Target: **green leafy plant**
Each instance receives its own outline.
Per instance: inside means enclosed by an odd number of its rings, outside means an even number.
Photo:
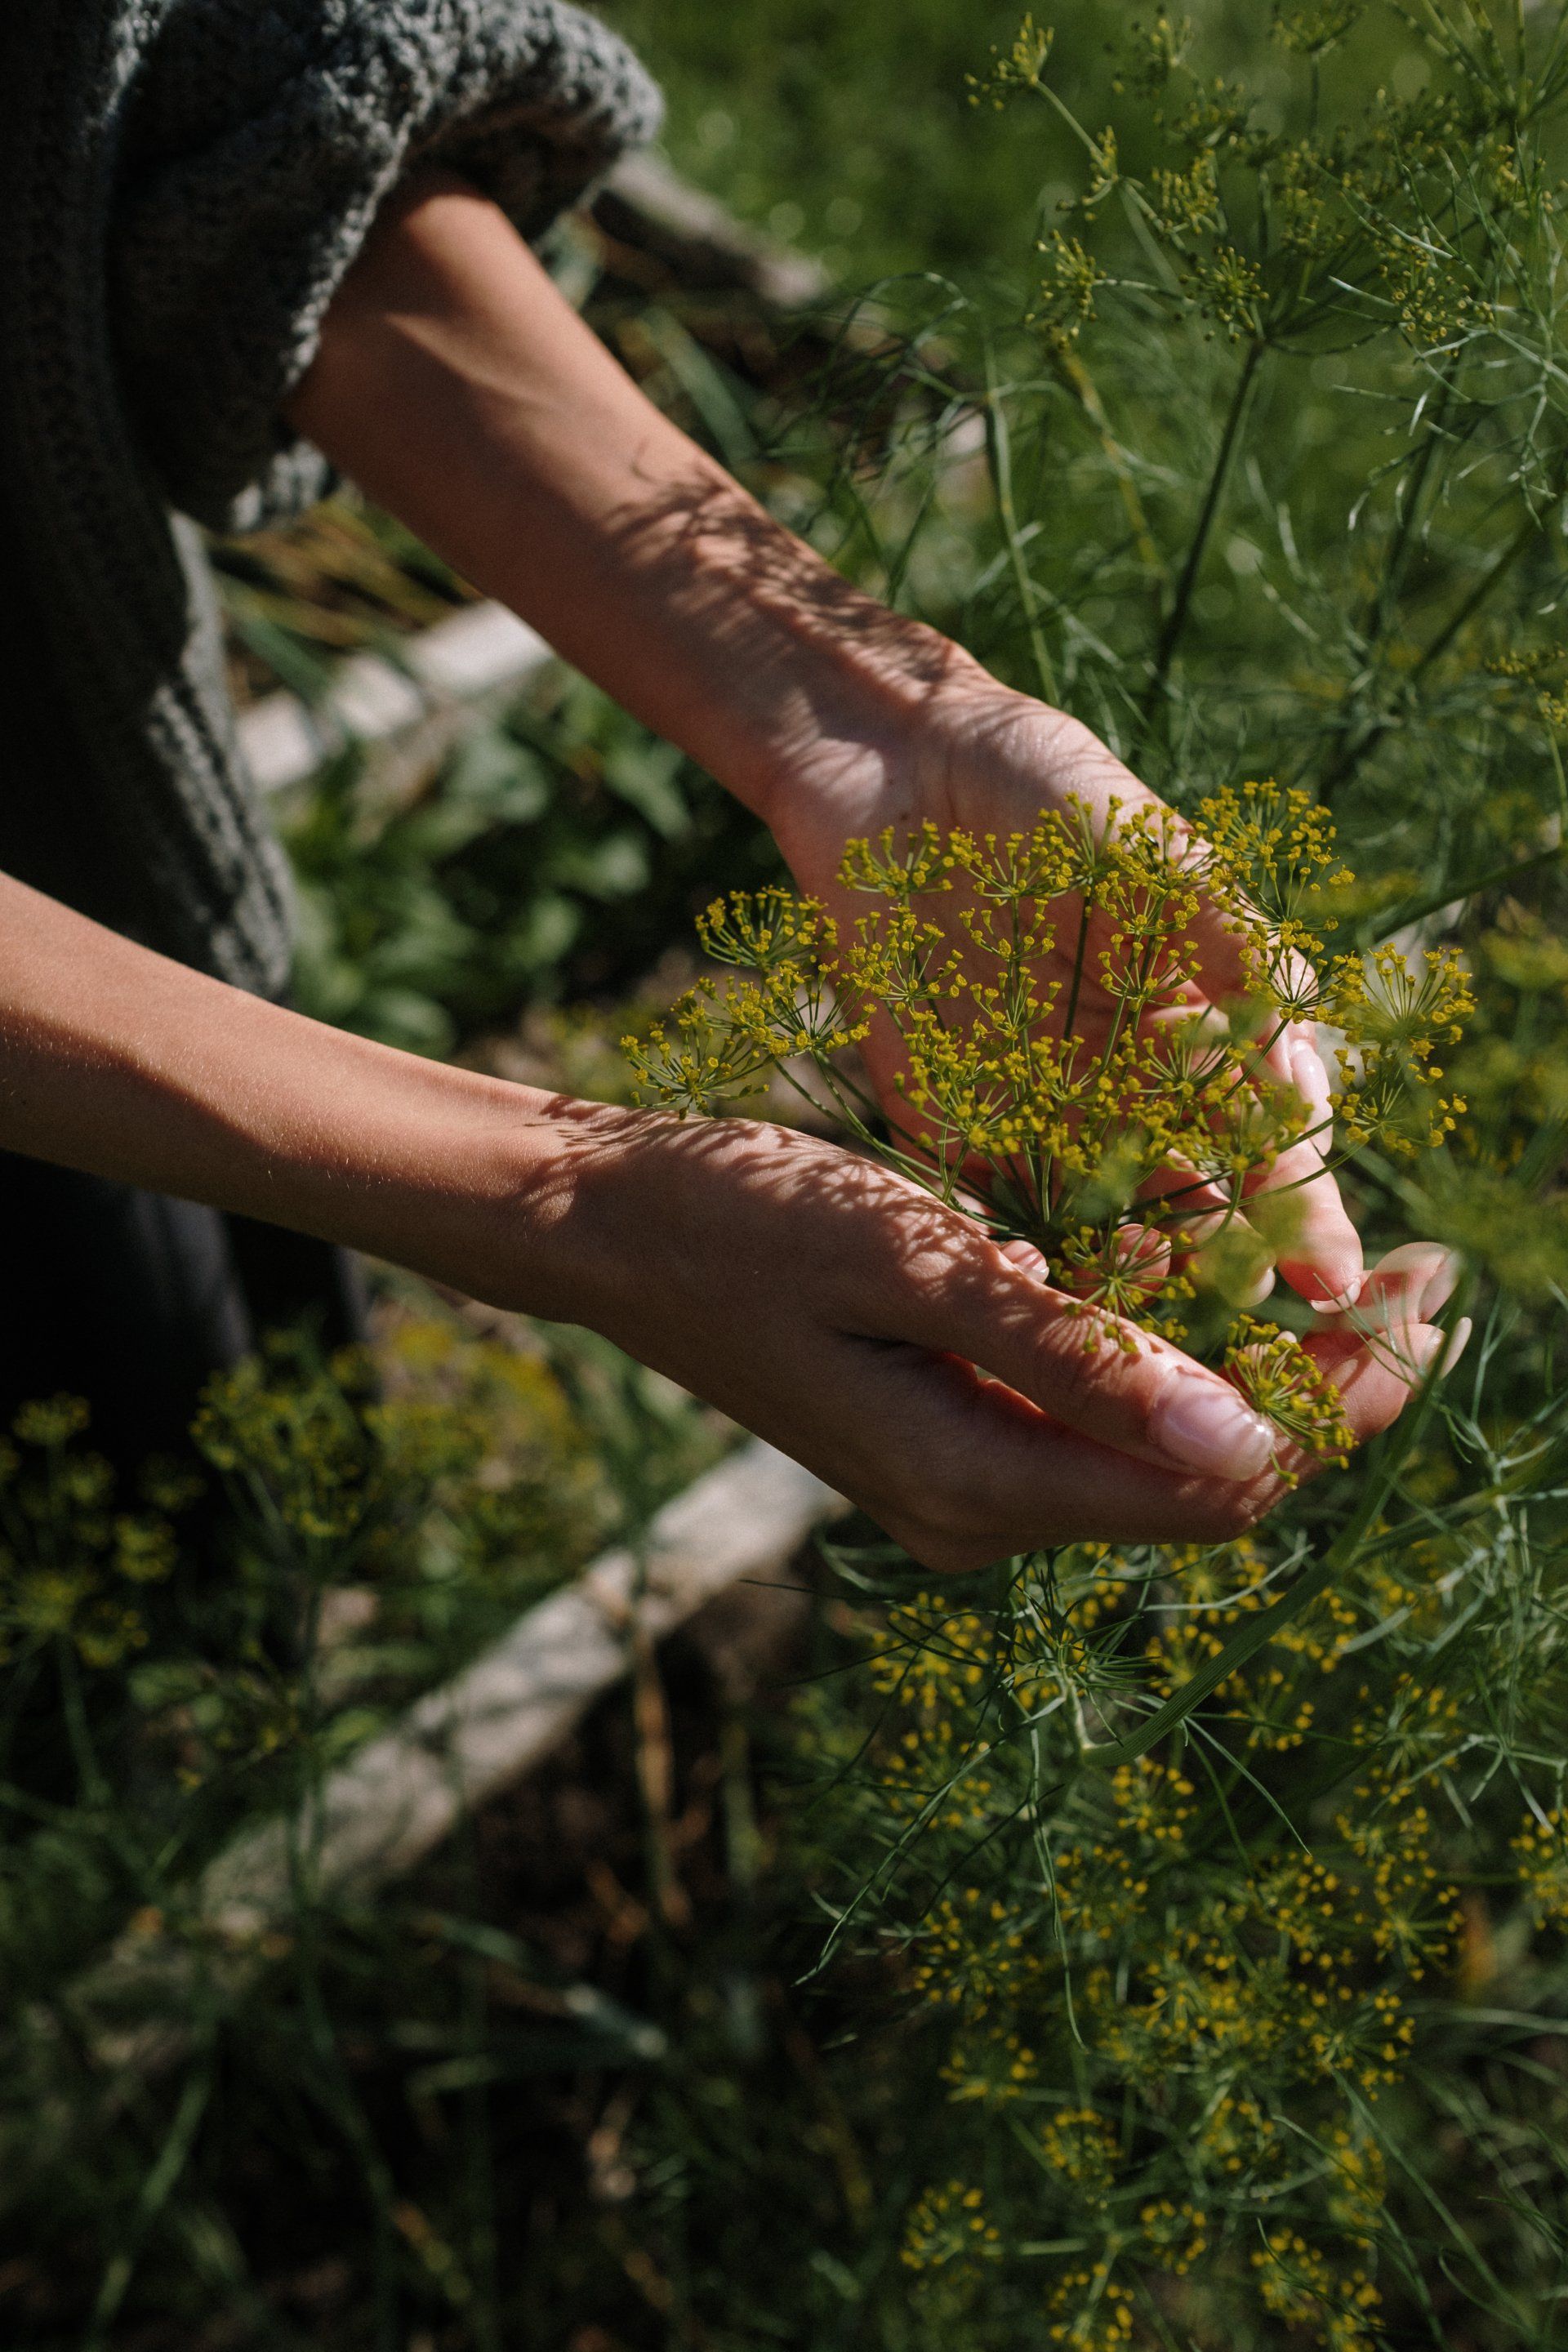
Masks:
[[[302,1011],[412,1050],[447,1055],[486,1029],[514,1022],[524,1006],[627,990],[640,981],[718,881],[736,873],[763,877],[774,861],[752,820],[584,681],[553,678],[500,719],[477,719],[448,754],[401,790],[389,793],[373,763],[353,750],[338,756],[291,798],[283,828],[299,886],[301,921],[293,986]]]
[[[676,1027],[625,1045],[652,1096],[684,1111],[749,1095],[776,1072],[858,1143],[944,1201],[979,1214],[998,1240],[1030,1244],[1082,1319],[1084,1347],[1135,1347],[1140,1325],[1190,1339],[1175,1310],[1199,1300],[1237,1385],[1306,1454],[1342,1460],[1349,1439],[1331,1390],[1289,1331],[1266,1335],[1237,1308],[1266,1293],[1294,1231],[1293,1195],[1331,1164],[1331,1112],[1353,1141],[1408,1155],[1443,1139],[1463,1102],[1441,1092],[1436,1052],[1457,1044],[1472,999],[1452,951],[1427,950],[1415,969],[1392,948],[1368,958],[1328,952],[1333,898],[1350,877],[1332,869],[1332,828],[1301,793],[1228,793],[1199,806],[1195,836],[1165,812],[1113,809],[1103,825],[1079,803],[1005,843],[929,828],[910,843],[851,844],[841,879],[871,905],[848,940],[818,905],[779,892],[715,903],[700,931],[708,959],[750,978],[701,981],[676,1010]],[[1296,1088],[1287,1057],[1293,1024],[1317,1021],[1341,1035],[1342,1090],[1333,1102],[1310,1103]],[[846,1058],[880,1019],[897,1035],[903,1113],[888,1126]],[[1234,993],[1224,1010],[1206,1004],[1202,985],[1205,926],[1219,927],[1233,965]]]
[[[944,2099],[921,2105],[903,2241],[910,2342],[985,2346],[1557,2344],[1568,2109],[1561,2096],[1563,1597],[1562,1162],[1560,507],[1568,431],[1560,389],[1565,12],[1432,2],[1417,7],[1280,7],[1257,42],[1156,15],[1113,35],[1118,120],[1081,119],[1060,92],[1090,22],[1026,25],[973,95],[1037,111],[1045,170],[1077,180],[1041,231],[1036,292],[1016,310],[951,285],[882,289],[904,332],[879,359],[846,348],[859,436],[826,477],[823,524],[860,575],[1099,730],[1202,834],[1248,822],[1236,777],[1270,773],[1333,823],[1356,878],[1335,886],[1336,941],[1300,940],[1321,971],[1367,971],[1390,1037],[1427,1038],[1426,950],[1477,1008],[1462,1042],[1444,1038],[1437,1116],[1390,1118],[1376,1055],[1352,1057],[1339,1105],[1342,1180],[1375,1238],[1458,1241],[1484,1283],[1474,1358],[1354,1465],[1302,1488],[1250,1543],[1209,1554],[1084,1548],[1000,1564],[966,1590],[915,1587],[885,1546],[837,1551],[863,1601],[861,1675],[817,1691],[803,1720],[834,1764],[810,1836],[831,1925],[819,1983],[880,1962],[893,2014],[937,2037]],[[836,1109],[849,1136],[1045,1254],[1055,1276],[1133,1319],[1169,1309],[1126,1232],[1146,1161],[1096,1195],[1087,1245],[1069,1182],[1020,1180],[1033,1134],[1067,1132],[1058,1050],[1095,1062],[1097,1033],[1037,998],[1010,1032],[918,961],[920,894],[886,887],[900,859],[952,855],[941,840],[862,854],[858,872],[889,908],[850,942],[784,900],[710,924],[710,950],[755,977],[710,988],[646,1066],[666,1098],[697,1107],[779,1063]],[[904,1034],[907,1114],[879,1128],[845,1050],[873,1014]],[[955,864],[983,912],[1019,845],[962,845]],[[1255,989],[1263,1017],[1210,1050],[1258,1054],[1290,998]],[[1017,939],[1049,964],[1048,916],[1025,894]],[[1294,1343],[1277,1302],[1249,1309],[1289,1365]],[[982,929],[978,968],[1004,1003],[1006,958]],[[1234,884],[1268,908],[1268,858]],[[1195,1286],[1202,1245],[1169,1264]]]
[[[112,1522],[136,1520],[138,1561],[194,1523],[176,1493],[87,1492],[44,1528],[47,1465],[83,1453],[47,1418],[16,1440],[5,1517],[7,2123],[28,2200],[0,2242],[0,2308],[17,2344],[453,2346],[559,2341],[571,2350],[1047,2352],[1051,2345],[1558,2352],[1568,2238],[1565,1544],[1568,1485],[1563,786],[1562,10],[1448,0],[1128,13],[1076,0],[1014,52],[1011,19],[765,0],[733,22],[676,0],[647,19],[678,99],[675,135],[756,211],[799,197],[813,234],[846,190],[872,207],[865,251],[963,276],[885,284],[851,318],[821,400],[781,402],[764,488],[859,578],[1093,724],[1187,820],[1247,776],[1331,810],[1347,866],[1318,961],[1455,954],[1477,1004],[1435,1090],[1467,1102],[1455,1129],[1356,1127],[1357,1064],[1338,1121],[1339,1173],[1373,1250],[1420,1234],[1463,1248],[1478,1328],[1464,1363],[1365,1456],[1303,1485],[1251,1543],[1211,1554],[1081,1549],[941,1587],[847,1538],[788,1726],[764,1730],[781,1792],[758,1805],[745,1722],[687,1655],[541,1786],[479,1824],[400,1900],[300,1910],[244,2000],[174,2018],[191,2054],[152,2085],[94,2063],[54,2017],[59,1985],[140,1906],[174,1911],[187,1864],[561,1570],[572,1543],[542,1539],[560,1468],[570,1515],[616,1517],[574,1442],[563,1461],[463,1438],[430,1483],[383,1483],[395,1443],[296,1363],[231,1392],[213,1427],[247,1528],[230,1577],[125,1577]],[[548,892],[583,803],[552,764],[571,822],[488,817],[451,852],[354,792],[300,855],[315,889],[321,1010],[430,1045],[511,1010],[518,991],[615,987],[625,901],[563,886],[582,926],[567,962],[509,961],[512,910]],[[702,1457],[608,1362],[552,1360],[585,1451],[636,1481]],[[649,961],[712,892],[771,878],[700,812],[689,863],[655,845]],[[868,1117],[840,1046],[786,1065],[850,1132],[906,1153],[940,1187],[943,1098],[925,1115],[935,1153]],[[1169,1311],[1217,1348],[1244,1283],[1198,1235]],[[666,1767],[689,1924],[661,1909],[643,1797]],[[608,730],[565,741],[597,841],[626,822],[590,771]],[[523,1399],[479,1381],[477,1423],[541,1433]],[[994,39],[1011,71],[971,110],[962,78]],[[62,1728],[61,1662],[79,1682],[88,1780]],[[468,927],[437,943],[410,917],[426,888]],[[47,1625],[25,1580],[64,1562],[72,1580]],[[1072,1230],[964,1190],[1065,1255]],[[315,1594],[324,1638],[304,1702],[297,1642]],[[133,1614],[145,1638],[98,1647],[97,1603]],[[60,2102],[102,2123],[46,2158]],[[1277,1294],[1247,1307],[1270,1346],[1295,1330]],[[455,766],[419,806],[470,801]],[[469,1392],[457,1361],[413,1384]]]

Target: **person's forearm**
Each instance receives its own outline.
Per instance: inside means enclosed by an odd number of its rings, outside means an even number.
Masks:
[[[564,1199],[561,1176],[578,1109],[536,1091],[444,1066],[331,1029],[207,978],[126,940],[6,877],[0,877],[0,1147],[263,1218],[381,1255],[458,1286],[556,1314],[576,1311],[551,1244]]]
[[[432,182],[401,195],[382,216],[328,313],[319,352],[291,404],[292,421],[474,582],[540,627],[552,646],[658,732],[679,744],[776,827],[802,747],[861,748],[884,718],[893,727],[974,665],[950,642],[866,598],[777,523],[646,398],[574,313],[498,210],[457,183]]]
[[[972,1568],[1034,1544],[1084,1538],[1215,1540],[1241,1532],[1276,1496],[1269,1432],[1224,1382],[1148,1336],[1085,1359],[1082,1322],[973,1223],[888,1173],[812,1138],[737,1121],[691,1123],[566,1101],[431,1063],[331,1031],[151,954],[9,879],[0,878],[0,1146],[250,1213],[383,1255],[492,1302],[586,1321],[771,1438],[867,1507],[928,1564]],[[1321,1340],[1361,1433],[1386,1425],[1405,1397],[1403,1382],[1350,1334]],[[1443,1335],[1411,1322],[1428,1354]]]

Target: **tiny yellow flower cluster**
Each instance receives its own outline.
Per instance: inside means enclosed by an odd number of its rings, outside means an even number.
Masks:
[[[1143,2252],[1176,2276],[1184,2276],[1207,2250],[1209,2222],[1205,2211],[1185,2201],[1177,2206],[1167,2197],[1143,2205],[1138,2216]]]
[[[0,1662],[8,1664],[42,1644],[64,1644],[81,1664],[97,1671],[121,1667],[147,1644],[148,1633],[136,1590],[165,1581],[175,1565],[178,1543],[170,1516],[194,1498],[189,1485],[156,1465],[142,1484],[151,1508],[139,1514],[115,1508],[115,1477],[108,1461],[76,1444],[89,1427],[88,1408],[80,1399],[60,1396],[24,1405],[12,1423],[16,1444],[0,1442]]]
[[[966,76],[971,103],[977,105],[988,100],[999,110],[1015,91],[1037,89],[1054,39],[1052,29],[1037,27],[1032,15],[1026,15],[1013,43],[1007,50],[993,47],[991,69],[985,74]]]
[[[1266,2308],[1290,2326],[1312,2327],[1327,2352],[1369,2352],[1378,2340],[1373,2314],[1381,2299],[1374,2284],[1359,2270],[1338,2271],[1327,2255],[1294,2231],[1277,2227],[1267,2232],[1264,2244],[1252,2256]]]
[[[1060,2110],[1046,2126],[1041,2137],[1041,2154],[1049,2169],[1072,2183],[1087,2205],[1093,2206],[1104,2203],[1114,2179],[1118,2152],[1117,2137],[1108,2121],[1091,2106]]]
[[[1367,1693],[1352,1679],[1358,1630],[1404,1601],[1414,1569],[1384,1559],[1374,1540],[1353,1584],[1329,1593],[1211,1699],[1210,1728],[1236,1727],[1237,1752],[1282,1752],[1306,1737],[1325,1676],[1341,1680],[1330,1701],[1349,1748],[1369,1751],[1318,1852],[1268,1844],[1244,1857],[1205,1798],[1207,1775],[1169,1746],[1076,1783],[1051,1832],[1008,1863],[997,1835],[1018,1814],[1029,1739],[1062,1737],[1073,1710],[1061,1643],[1046,1642],[1052,1578],[1058,1603],[1077,1585],[1095,1638],[1127,1643],[1131,1610],[1164,1687],[1177,1687],[1216,1632],[1267,1604],[1265,1564],[1256,1541],[1166,1557],[1157,1585],[1137,1576],[1137,1559],[1089,1545],[1020,1573],[1005,1610],[957,1609],[939,1591],[905,1597],[879,1620],[872,1675],[882,1718],[858,1801],[884,1812],[881,1842],[916,1832],[942,1886],[924,1905],[908,1947],[909,1989],[948,2035],[941,2078],[955,2111],[1004,2112],[1038,2156],[1041,2212],[1030,2233],[1086,2249],[1056,2283],[1048,2315],[1054,2343],[1114,2346],[1139,2340],[1138,2295],[1152,2272],[1226,2281],[1277,2325],[1312,2329],[1342,2352],[1370,2352],[1378,2336],[1373,2258],[1384,2231],[1387,2184],[1373,2117],[1409,2064],[1417,2028],[1411,1994],[1431,1970],[1455,1964],[1462,1923],[1426,1795],[1441,1785],[1456,1732],[1452,1694],[1401,1675],[1389,1719],[1360,1720]],[[1226,2222],[1216,2210],[1252,2210],[1265,2232],[1256,2263]],[[1067,2047],[1074,2049],[1079,2094],[1065,2102],[1055,2081]],[[1549,1854],[1556,1823],[1519,1842],[1527,1864]],[[944,2276],[956,2280],[965,2258],[952,2236]]]
[[[1129,2286],[1113,2275],[1110,2261],[1103,2258],[1091,2266],[1067,2271],[1053,2291],[1048,2308],[1058,2315],[1048,2327],[1048,2341],[1066,2347],[1066,2352],[1123,2352],[1133,2340],[1132,2294]]]
[[[1096,291],[1108,276],[1080,241],[1058,230],[1037,246],[1043,265],[1037,298],[1028,321],[1056,352],[1066,354],[1094,314]]]
[[[847,1136],[957,1209],[980,1215],[995,1236],[1039,1249],[1090,1350],[1107,1343],[1131,1349],[1140,1327],[1188,1337],[1174,1309],[1197,1296],[1230,1338],[1225,1369],[1302,1454],[1342,1460],[1351,1437],[1334,1396],[1292,1334],[1237,1317],[1293,1235],[1296,1190],[1332,1159],[1328,1124],[1281,1072],[1291,1024],[1321,1021],[1343,1037],[1337,1114],[1349,1139],[1408,1151],[1447,1134],[1462,1105],[1440,1093],[1436,1052],[1457,1037],[1469,1001],[1464,971],[1449,952],[1429,953],[1418,973],[1397,952],[1329,953],[1333,902],[1348,884],[1328,818],[1303,792],[1268,785],[1220,791],[1201,805],[1194,833],[1154,803],[1095,812],[1076,799],[1006,839],[923,826],[908,839],[852,842],[840,877],[853,921],[780,889],[715,903],[700,927],[705,951],[724,975],[698,983],[666,1026],[626,1046],[648,1095],[685,1113],[751,1097],[773,1079],[792,1087]],[[897,1035],[896,1090],[878,1104],[854,1055],[879,1024]],[[1211,977],[1215,932],[1227,941],[1225,984]]]
[[[1282,134],[1245,89],[1223,80],[1200,80],[1185,64],[1190,27],[1159,10],[1152,24],[1134,20],[1121,40],[1118,89],[1134,88],[1154,100],[1153,121],[1164,155],[1142,180],[1121,170],[1111,129],[1096,138],[1082,131],[1089,168],[1083,192],[1061,199],[1063,211],[1089,215],[1117,184],[1151,236],[1165,246],[1186,304],[1256,351],[1306,341],[1322,311],[1340,306],[1359,280],[1385,320],[1419,353],[1440,352],[1495,323],[1486,240],[1463,234],[1481,218],[1529,220],[1552,193],[1519,157],[1518,123],[1500,75],[1495,90],[1475,75],[1464,95],[1437,82],[1403,100],[1374,88],[1359,122]],[[1277,0],[1273,27],[1281,46],[1317,64],[1352,31],[1366,0]],[[1018,96],[1063,104],[1044,80],[1050,39],[1027,19],[1017,44],[973,89],[999,108]],[[1463,205],[1455,206],[1449,159],[1462,146],[1469,167]]]
[[[997,2256],[1001,2251],[999,2231],[986,2215],[981,2189],[955,2180],[924,2193],[910,2214],[901,2251],[901,2260],[910,2268],[921,2270],[953,2263]]]
[[[1520,1878],[1538,1925],[1559,1927],[1568,1924],[1568,1829],[1562,1808],[1553,1808],[1542,1819],[1531,1817],[1511,1843],[1518,1856]]]

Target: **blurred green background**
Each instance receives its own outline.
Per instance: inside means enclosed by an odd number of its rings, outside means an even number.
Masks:
[[[664,86],[668,111],[663,143],[675,167],[755,226],[822,257],[834,275],[850,285],[895,272],[929,270],[1025,280],[1036,226],[1080,181],[1070,135],[1035,107],[996,111],[972,104],[967,77],[984,73],[992,49],[1010,47],[1025,12],[1011,0],[756,0],[731,11],[703,0],[607,0],[600,12],[632,41]],[[1037,8],[1036,20],[1055,26],[1050,80],[1068,106],[1097,128],[1116,100],[1113,44],[1137,19],[1154,19],[1160,9],[1100,5]],[[1295,79],[1290,60],[1272,43],[1269,0],[1197,0],[1172,15],[1193,21],[1194,61],[1219,74],[1245,68],[1248,88],[1282,108]],[[1394,94],[1408,98],[1426,77],[1405,32],[1392,21],[1360,36],[1350,69],[1325,63],[1326,86],[1340,68],[1362,77],[1384,49]],[[1123,161],[1135,171],[1148,159],[1124,136]]]

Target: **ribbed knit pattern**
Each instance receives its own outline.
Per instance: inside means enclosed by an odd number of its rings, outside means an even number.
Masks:
[[[73,755],[49,780],[61,854],[39,877],[88,912],[218,976],[275,993],[289,960],[284,870],[238,757],[210,577],[188,517],[243,529],[295,510],[325,487],[325,466],[287,436],[279,410],[310,359],[322,316],[385,194],[414,162],[437,158],[471,175],[534,235],[624,148],[657,126],[658,95],[627,51],[598,22],[554,0],[36,0],[14,12],[0,49],[0,505],[48,682],[0,672],[12,727],[0,740],[0,867],[7,864],[6,807],[30,786],[16,719],[31,688],[42,725],[58,710]]]

